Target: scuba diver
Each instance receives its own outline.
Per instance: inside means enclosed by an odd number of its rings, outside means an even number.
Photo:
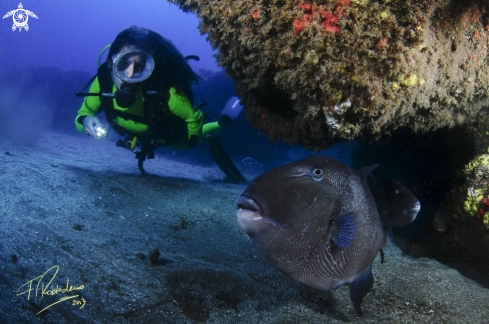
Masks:
[[[133,151],[136,147],[140,147],[140,151],[135,152],[139,170],[144,175],[143,161],[154,158],[154,150],[164,145],[177,149],[188,149],[204,141],[209,141],[211,155],[219,166],[232,182],[246,182],[223,148],[217,136],[219,130],[234,122],[230,115],[222,113],[218,121],[204,124],[204,115],[198,108],[194,110],[193,93],[190,85],[201,78],[188,66],[187,59],[200,59],[196,56],[184,57],[171,42],[155,32],[141,27],[133,26],[119,33],[112,44],[108,45],[99,56],[99,66],[97,74],[76,95],[85,97],[84,101],[75,121],[77,130],[99,139],[107,134],[96,114],[105,111],[107,121],[112,128],[126,139],[117,141],[118,146],[125,147]],[[110,46],[106,62],[100,65],[102,53]],[[89,93],[83,92],[90,84]]]

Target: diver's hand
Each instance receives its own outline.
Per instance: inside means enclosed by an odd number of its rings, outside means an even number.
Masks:
[[[94,125],[96,125],[98,127],[102,127],[102,125],[98,118],[93,116],[86,116],[83,121],[83,124],[85,132],[90,135],[97,139],[99,138],[99,137],[95,131],[94,129]]]
[[[235,121],[231,119],[232,118],[228,115],[225,114],[221,115],[220,116],[218,122],[219,126],[224,127],[235,123]]]

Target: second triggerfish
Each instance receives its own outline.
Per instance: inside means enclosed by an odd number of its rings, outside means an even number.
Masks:
[[[327,291],[336,289],[345,284],[349,284],[351,299],[357,314],[361,315],[361,303],[373,284],[371,265],[378,252],[382,252],[386,242],[386,226],[382,224],[374,198],[365,180],[369,174],[377,165],[357,171],[332,158],[319,155],[314,155],[305,159],[275,168],[257,177],[237,200],[237,216],[240,226],[249,236],[255,245],[274,266],[291,278],[316,289]]]

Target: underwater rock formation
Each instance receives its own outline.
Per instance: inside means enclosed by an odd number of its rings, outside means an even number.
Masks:
[[[486,1],[444,0],[395,1],[389,0],[350,0],[294,1],[281,0],[257,1],[223,1],[171,0],[185,11],[195,12],[201,19],[200,32],[207,35],[213,47],[219,50],[218,61],[235,83],[237,93],[245,105],[248,120],[273,142],[277,139],[316,150],[323,149],[341,141],[358,139],[375,140],[388,136],[399,127],[408,127],[417,132],[425,132],[447,126],[461,125],[477,117],[478,112],[489,103],[488,89],[489,69],[487,62],[489,27]]]
[[[461,264],[468,265],[480,271],[489,272],[489,262],[487,258],[489,250],[489,174],[489,128],[487,110],[483,110],[477,122],[451,128],[445,127],[429,133],[416,134],[406,129],[398,131],[389,140],[378,143],[361,143],[352,156],[354,169],[358,169],[363,166],[377,163],[381,164],[373,173],[376,179],[392,178],[398,180],[407,186],[421,202],[422,208],[415,221],[405,228],[393,230],[395,241],[402,247],[404,252],[416,257],[430,257],[447,264]]]
[[[461,170],[457,174],[450,189],[446,194],[440,209],[434,215],[427,228],[414,244],[413,251],[415,255],[436,257],[439,261],[447,263],[453,262],[467,264],[485,272],[489,272],[489,262],[487,258],[489,247],[487,243],[489,239],[489,154],[481,154],[471,161]]]

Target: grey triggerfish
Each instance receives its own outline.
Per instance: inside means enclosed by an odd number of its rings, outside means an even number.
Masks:
[[[349,284],[351,300],[357,313],[361,316],[361,303],[373,284],[371,265],[378,252],[382,252],[386,242],[386,231],[379,216],[374,198],[365,180],[369,174],[377,165],[357,171],[332,158],[319,155],[314,155],[305,159],[275,168],[257,177],[237,200],[237,216],[240,226],[249,236],[254,244],[274,266],[291,278],[315,289],[326,291],[333,290],[345,284]]]
[[[382,221],[388,225],[391,225],[395,227],[401,227],[410,224],[416,217],[421,208],[421,205],[417,198],[412,194],[406,186],[396,180],[390,179],[385,179],[375,183],[375,185],[372,189],[372,192],[377,205],[378,211]]]

